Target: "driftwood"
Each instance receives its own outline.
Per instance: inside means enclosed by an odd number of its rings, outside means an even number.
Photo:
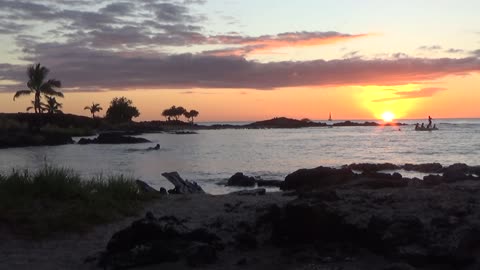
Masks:
[[[178,173],[176,172],[171,172],[169,173],[164,173],[161,175],[168,179],[168,181],[172,183],[175,187],[173,190],[174,195],[175,194],[186,194],[201,193],[205,193],[203,189],[195,182],[182,179]]]
[[[149,185],[145,182],[140,180],[136,180],[135,182],[137,186],[140,191],[140,192],[145,193],[157,193],[160,191],[158,191]]]

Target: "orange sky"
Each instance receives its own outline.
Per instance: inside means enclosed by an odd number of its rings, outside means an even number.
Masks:
[[[85,93],[67,93],[63,102],[65,112],[84,115],[90,115],[82,109],[93,101],[100,103],[106,109],[110,100],[117,96],[125,96],[133,100],[134,104],[140,109],[141,116],[135,120],[150,120],[163,119],[161,115],[162,110],[173,105],[182,106],[188,109],[197,109],[200,113],[198,121],[244,121],[265,119],[282,116],[297,118],[327,119],[330,111],[335,119],[379,119],[384,111],[390,111],[395,114],[397,118],[426,118],[429,114],[436,118],[480,117],[480,111],[478,103],[480,99],[480,92],[475,89],[475,85],[480,85],[480,74],[462,77],[450,77],[427,84],[416,84],[393,86],[356,86],[334,87],[309,87],[287,88],[271,90],[227,89],[153,90],[120,91]],[[374,100],[393,97],[395,91],[414,91],[422,88],[439,86],[445,87],[446,90],[438,92],[434,96],[381,102],[373,102]],[[3,106],[1,111],[8,112],[17,112],[29,106],[29,97],[20,98],[13,102],[11,93],[2,93],[0,97]],[[103,110],[100,115],[105,114]]]
[[[470,118],[480,117],[480,48],[479,1],[405,1],[345,0],[340,4],[334,1],[257,1],[253,0],[231,1],[210,0],[204,1],[96,1],[92,0],[63,2],[41,1],[19,4],[15,1],[5,0],[0,11],[0,38],[0,112],[25,112],[33,96],[12,100],[14,91],[24,89],[26,82],[25,71],[29,64],[40,63],[51,70],[49,77],[61,80],[66,99],[60,99],[65,113],[89,115],[83,108],[93,102],[100,103],[104,109],[99,115],[104,115],[112,98],[124,96],[131,99],[142,115],[135,120],[162,120],[161,111],[174,105],[200,111],[197,121],[251,121],[283,116],[295,118],[327,119],[330,111],[334,119],[379,119],[384,112],[391,112],[398,118]]]

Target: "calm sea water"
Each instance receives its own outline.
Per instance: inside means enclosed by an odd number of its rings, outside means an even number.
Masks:
[[[49,147],[35,147],[0,149],[0,172],[9,172],[13,169],[37,169],[47,164],[71,168],[85,176],[120,174],[131,176],[141,179],[157,187],[163,186],[168,188],[172,186],[160,175],[164,172],[178,171],[182,177],[196,181],[208,191],[215,194],[228,192],[232,190],[217,184],[237,172],[241,172],[266,179],[283,179],[288,174],[300,168],[312,168],[318,166],[340,166],[346,164],[364,162],[390,162],[395,164],[437,162],[447,165],[459,162],[471,165],[480,165],[480,119],[449,119],[435,121],[440,130],[432,132],[415,132],[413,126],[393,127],[350,127],[287,129],[269,129],[249,130],[245,129],[209,130],[202,130],[193,135],[147,134],[141,136],[153,141],[149,144],[129,145],[69,145]],[[148,147],[157,143],[161,144],[161,151],[144,151]],[[404,121],[411,124],[419,120]]]

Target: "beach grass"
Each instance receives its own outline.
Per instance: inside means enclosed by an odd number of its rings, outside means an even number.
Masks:
[[[145,203],[154,197],[140,192],[133,179],[122,176],[101,176],[90,179],[83,179],[72,170],[47,166],[35,172],[23,171],[14,171],[7,175],[0,175],[0,225],[15,233],[29,237],[40,237],[47,236],[57,232],[80,232],[85,231],[95,225],[109,222],[119,218],[137,213]]]

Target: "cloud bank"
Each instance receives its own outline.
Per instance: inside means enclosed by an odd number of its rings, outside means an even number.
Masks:
[[[222,34],[207,34],[208,17],[195,11],[195,6],[205,4],[203,0],[166,1],[154,0],[137,1],[89,0],[40,0],[35,2],[18,0],[0,0],[0,36],[13,39],[21,52],[17,57],[27,63],[40,63],[50,68],[53,76],[61,80],[67,89],[78,91],[102,91],[127,89],[202,88],[235,88],[268,89],[303,86],[372,85],[394,85],[433,80],[449,75],[463,75],[480,71],[480,54],[473,52],[469,57],[428,59],[411,57],[406,55],[385,59],[362,59],[353,54],[341,59],[327,61],[323,60],[270,62],[265,63],[248,60],[248,56],[255,53],[270,52],[282,48],[316,46],[349,41],[355,39],[369,37],[366,33],[355,34],[332,31],[300,31],[258,36],[249,36],[236,33]],[[4,63],[0,62],[0,91],[16,91],[21,85],[11,85],[11,81],[24,82],[26,65]],[[198,53],[175,53],[180,49],[194,48]],[[421,49],[430,50],[442,49],[436,45]],[[10,82],[2,85],[2,80]]]

